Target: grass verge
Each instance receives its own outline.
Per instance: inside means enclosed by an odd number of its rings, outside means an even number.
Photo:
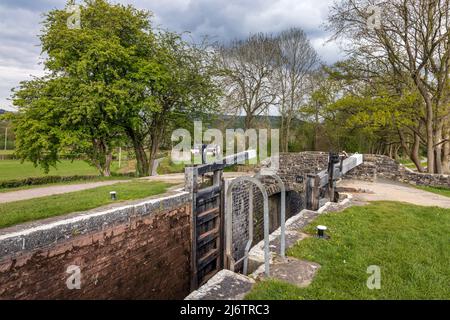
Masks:
[[[160,182],[154,182],[136,180],[131,182],[126,182],[92,189],[69,193],[21,201],[0,204],[0,228],[4,228],[10,226],[22,223],[66,214],[79,211],[83,211],[118,202],[144,198],[166,192],[171,184]],[[109,191],[116,191],[118,196],[118,201],[111,201]]]
[[[439,187],[421,186],[415,186],[416,188],[443,196],[450,197],[450,190],[449,188]]]
[[[290,256],[318,263],[322,266],[309,288],[301,288],[275,280],[259,282],[246,298],[251,299],[278,299],[282,300],[303,299],[450,299],[449,285],[450,281],[450,252],[449,248],[450,210],[433,207],[424,207],[392,202],[377,202],[366,206],[350,208],[341,213],[331,213],[320,217],[305,230],[309,233],[315,233],[315,226],[320,224],[328,226],[331,239],[327,241],[313,237],[305,239],[288,251]],[[366,269],[372,265],[380,266],[381,272],[381,289],[369,290],[366,284],[369,276]]]
[[[180,173],[184,173],[185,165],[186,164],[176,164],[171,160],[170,155],[169,156],[164,158],[159,164],[157,171],[159,175],[165,174]]]

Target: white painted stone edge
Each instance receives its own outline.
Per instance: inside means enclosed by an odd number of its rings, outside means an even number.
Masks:
[[[224,269],[219,272],[213,277],[205,284],[198,289],[190,293],[184,300],[201,300],[209,293],[220,289],[220,282],[224,281],[225,277],[232,277],[240,281],[249,283],[250,284],[254,284],[255,282],[254,280],[248,277],[241,274],[236,273],[226,269]]]

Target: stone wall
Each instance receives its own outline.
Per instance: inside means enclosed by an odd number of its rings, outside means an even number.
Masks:
[[[307,175],[316,173],[326,168],[328,163],[328,153],[320,152],[304,152],[302,153],[286,153],[280,154],[279,167],[278,175],[283,180],[286,190],[286,219],[290,218],[305,208],[303,192]],[[245,182],[233,187],[233,242],[234,258],[237,260],[243,257],[248,237],[249,189],[252,186],[254,197],[253,211],[254,245],[264,238],[263,228],[264,224],[263,213],[263,196],[257,187]],[[269,198],[269,228],[271,233],[278,228],[280,225],[281,201],[281,191],[276,180],[272,179],[268,177],[260,178],[266,188]],[[254,169],[257,173],[262,167],[270,167],[270,158]]]
[[[190,292],[191,222],[189,196],[186,192],[171,196],[138,203],[101,212],[91,212],[69,216],[59,220],[2,230],[0,234],[0,299],[182,299]],[[81,289],[68,289],[66,282],[72,274],[67,272],[69,266],[78,266],[81,272]]]
[[[315,174],[327,168],[328,164],[328,153],[322,152],[301,152],[299,153],[281,153],[279,156],[279,168],[277,174],[283,180],[285,184],[290,186],[291,189],[301,193],[304,191],[304,182],[306,179],[308,174]],[[255,170],[257,172],[264,167],[270,167],[271,163],[271,159],[269,158],[261,163]]]
[[[373,181],[377,179],[387,179],[395,181],[417,185],[450,188],[450,176],[436,174],[420,173],[413,171],[398,163],[394,160],[384,155],[380,155],[364,154],[364,163],[346,174],[345,179],[357,179],[369,181]],[[322,152],[303,152],[299,153],[288,153],[280,155],[280,161],[279,176],[287,183],[292,183],[296,191],[303,192],[303,185],[300,181],[305,180],[307,175],[316,173],[327,168],[328,158],[328,153]],[[268,166],[271,162],[267,162],[263,165]]]
[[[328,158],[329,154],[324,152],[301,152],[299,153],[286,153],[280,154],[278,175],[287,182],[297,184],[297,187],[303,190],[303,181],[306,181],[307,174],[315,174],[327,168],[328,164]]]
[[[364,163],[360,166],[349,172],[346,176],[347,179],[360,179],[370,181],[374,181],[377,179],[386,179],[414,185],[450,188],[450,175],[420,173],[413,171],[398,163],[394,160],[386,156],[378,155],[364,154]]]
[[[234,257],[237,260],[243,257],[249,236],[248,224],[249,206],[249,188],[253,187],[253,243],[255,244],[262,240],[264,236],[264,217],[263,198],[262,194],[257,187],[253,186],[249,183],[245,182],[238,185],[233,188],[233,213],[232,230]],[[270,188],[274,186],[266,181],[265,185],[269,196],[269,228],[271,233],[280,226],[281,202],[281,194],[279,188]],[[303,209],[303,200],[300,194],[288,188],[286,195],[286,220]]]

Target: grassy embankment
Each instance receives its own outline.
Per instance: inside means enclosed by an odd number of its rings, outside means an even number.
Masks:
[[[424,207],[392,202],[379,202],[364,206],[352,207],[341,213],[331,213],[320,217],[305,230],[314,235],[317,224],[328,226],[331,239],[327,241],[313,237],[303,240],[289,251],[290,256],[319,263],[321,268],[310,286],[306,288],[301,288],[275,280],[259,282],[246,298],[251,299],[369,299],[450,299],[450,252],[449,248],[450,210],[432,207]],[[373,265],[379,266],[381,271],[381,290],[370,290],[366,284],[368,277],[367,268]]]

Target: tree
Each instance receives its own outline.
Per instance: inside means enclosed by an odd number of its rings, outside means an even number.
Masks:
[[[207,49],[206,44],[195,45],[182,40],[179,34],[165,31],[156,35],[155,49],[158,54],[155,55],[158,71],[155,75],[155,66],[146,66],[135,75],[138,85],[132,89],[135,93],[133,113],[129,118],[125,129],[133,142],[136,150],[141,150],[137,155],[138,165],[141,175],[147,175],[152,172],[153,164],[164,136],[172,129],[177,126],[188,127],[192,125],[193,120],[202,118],[217,109],[219,95],[221,91],[214,79],[217,73],[213,51]],[[144,150],[145,136],[150,153],[148,158]]]
[[[270,80],[273,75],[275,68],[275,59],[277,55],[278,46],[273,36],[261,33],[249,36],[246,40],[234,40],[227,46],[223,46],[218,49],[220,60],[220,65],[222,70],[221,77],[221,81],[225,95],[223,103],[225,112],[239,114],[243,111],[245,114],[245,130],[252,127],[255,116],[264,114],[267,110],[276,100],[276,94]]]
[[[339,86],[338,82],[329,77],[324,66],[309,75],[306,82],[307,82],[306,87],[307,96],[305,104],[300,111],[300,115],[304,116],[308,121],[312,123],[313,129],[312,146],[312,150],[317,151],[319,144],[319,138],[321,126],[324,121],[329,120],[330,115],[329,110],[330,105],[338,99],[339,90]]]
[[[450,146],[448,141],[449,99],[450,35],[450,2],[446,0],[394,0],[386,1],[352,0],[345,0],[334,5],[331,10],[328,28],[335,32],[335,38],[344,38],[350,40],[345,42],[349,52],[364,65],[368,66],[370,73],[376,75],[378,70],[370,68],[372,61],[376,67],[381,65],[386,69],[390,69],[393,78],[413,86],[413,91],[417,91],[421,97],[422,102],[416,105],[424,110],[416,113],[421,115],[424,126],[428,164],[428,173],[439,173],[449,170],[448,166]],[[368,28],[368,22],[373,16],[369,9],[372,4],[379,7],[382,13],[379,27]]]
[[[291,28],[280,33],[275,40],[278,47],[276,58],[276,68],[272,80],[272,84],[276,89],[278,104],[278,109],[281,116],[281,151],[288,152],[291,123],[294,117],[299,111],[301,107],[305,102],[307,78],[310,73],[316,68],[319,61],[319,58],[315,50],[311,45],[305,33],[301,29],[295,28]]]
[[[422,133],[423,121],[421,113],[421,102],[420,95],[411,83],[397,77],[388,66],[380,64],[371,66],[372,71],[360,60],[350,59],[346,61],[339,62],[330,68],[326,68],[330,78],[339,81],[339,86],[344,89],[340,92],[341,97],[331,108],[348,115],[343,123],[349,128],[362,129],[374,139],[370,148],[370,152],[381,153],[391,156],[397,156],[401,149],[404,156],[408,156],[416,165],[419,171],[423,171],[420,158],[420,149],[425,139]]]
[[[50,165],[55,165],[61,154],[69,152],[74,156],[86,155],[90,163],[97,167],[102,175],[109,176],[113,149],[124,135],[119,125],[127,109],[131,84],[130,75],[139,63],[139,58],[145,55],[151,46],[152,36],[148,19],[148,13],[120,5],[112,5],[102,0],[85,1],[81,9],[82,29],[68,29],[67,22],[70,14],[63,10],[54,9],[46,14],[43,31],[40,37],[43,52],[47,55],[44,65],[49,74],[45,77],[28,82],[22,82],[19,90],[14,93],[14,104],[19,107],[19,112],[13,123],[17,134],[19,155],[24,160],[30,160],[48,170]]]
[[[179,35],[165,31],[156,32],[152,29],[149,12],[118,4],[111,4],[104,0],[86,0],[80,10],[81,28],[77,29],[68,28],[67,23],[70,13],[56,9],[47,13],[41,38],[42,50],[46,55],[45,66],[49,76],[22,83],[15,95],[14,103],[19,107],[19,112],[14,122],[18,137],[19,154],[23,160],[30,160],[48,170],[49,166],[56,164],[61,154],[69,152],[75,156],[87,156],[89,162],[97,167],[102,175],[109,175],[113,148],[130,142],[136,154],[138,176],[145,176],[149,174],[163,135],[177,113],[185,114],[188,119],[194,110],[200,109],[204,111],[214,107],[217,93],[207,55],[199,48],[181,40]]]

